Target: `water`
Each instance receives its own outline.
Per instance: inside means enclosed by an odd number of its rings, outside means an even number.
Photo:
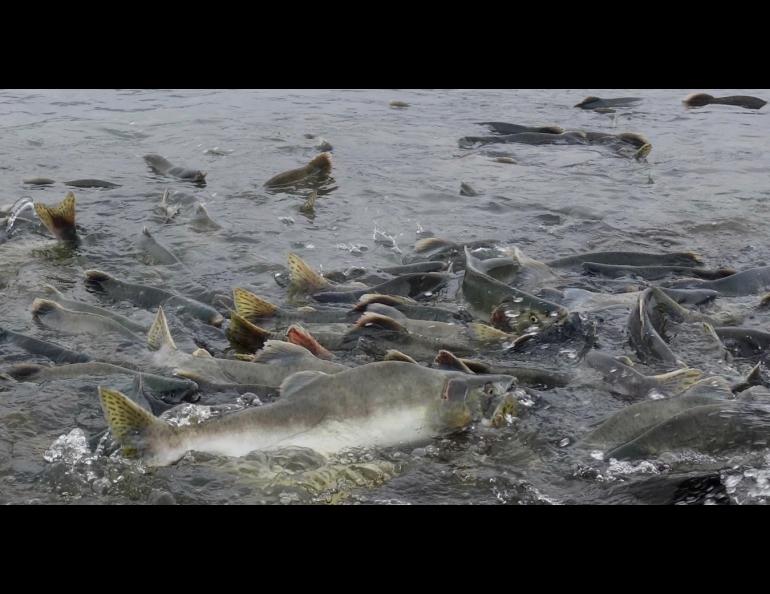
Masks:
[[[767,238],[770,152],[768,112],[716,106],[687,111],[680,102],[688,90],[231,91],[34,90],[0,92],[1,159],[0,203],[10,205],[23,195],[50,204],[63,199],[68,179],[98,178],[122,185],[114,189],[76,189],[78,224],[86,237],[74,251],[16,224],[12,239],[0,245],[0,326],[91,353],[115,353],[119,346],[109,339],[61,335],[35,325],[30,316],[30,302],[44,284],[53,284],[71,298],[105,306],[83,286],[83,270],[96,267],[127,280],[171,287],[189,294],[226,294],[239,285],[279,302],[286,296],[272,276],[285,270],[287,252],[294,251],[321,271],[400,264],[422,230],[454,240],[493,238],[518,245],[531,257],[546,260],[587,250],[698,251],[709,267],[730,266],[738,269],[770,264]],[[147,502],[166,492],[180,503],[312,502],[533,504],[677,501],[759,503],[768,499],[766,459],[731,461],[688,458],[677,467],[654,461],[614,464],[575,454],[571,446],[594,425],[629,403],[605,392],[573,386],[542,392],[521,418],[494,430],[477,427],[461,435],[385,451],[355,452],[331,461],[302,450],[230,460],[192,452],[173,467],[152,470],[122,459],[97,439],[105,424],[96,393],[97,378],[40,385],[0,383],[0,502]],[[644,134],[654,147],[646,162],[622,158],[598,147],[491,145],[475,151],[457,148],[460,136],[487,134],[478,121],[502,121],[611,132],[635,131]],[[314,218],[298,212],[307,194],[268,194],[261,185],[276,173],[302,165],[316,155],[321,138],[333,145],[334,185],[318,196]],[[165,189],[194,193],[222,229],[192,224],[189,212],[168,219],[154,212]],[[206,188],[152,175],[140,157],[158,152],[176,164],[208,171]],[[179,268],[150,265],[135,247],[144,224],[185,262]],[[599,328],[604,347],[616,354],[631,354],[623,335],[627,309],[608,311]],[[170,317],[180,347],[206,344],[216,350],[226,346],[217,332]],[[602,115],[571,107],[586,95],[643,97],[637,106]],[[768,315],[752,311],[757,298],[729,299],[731,306],[751,313],[747,324],[767,329]],[[38,360],[8,344],[0,344],[1,365]],[[113,309],[141,323],[149,323],[152,314],[120,303]],[[575,348],[556,344],[542,355],[569,359]],[[23,186],[22,178],[50,177],[58,183],[47,187]],[[69,434],[68,455],[51,455],[53,444]],[[460,182],[469,183],[480,196],[460,196]],[[766,91],[738,90],[723,94],[769,95]],[[388,107],[392,98],[409,103],[405,110]],[[78,429],[91,440],[85,452]],[[512,157],[515,164],[496,162],[497,157]]]

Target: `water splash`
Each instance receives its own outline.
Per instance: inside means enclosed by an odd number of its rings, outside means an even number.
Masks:
[[[32,200],[23,196],[15,202],[12,207],[7,221],[5,230],[6,236],[10,237],[15,223],[18,218],[25,210],[34,208]]]

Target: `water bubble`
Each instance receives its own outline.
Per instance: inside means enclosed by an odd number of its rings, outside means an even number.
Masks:
[[[594,450],[590,452],[591,459],[592,458],[598,460],[602,460],[604,459],[604,455],[602,451],[598,450]]]
[[[564,437],[559,443],[559,447],[565,447],[569,445],[570,443],[570,442],[569,438]]]
[[[282,217],[279,217],[279,221],[286,225],[291,225],[295,224],[295,220],[291,217],[286,216]]]
[[[648,396],[650,399],[655,400],[661,399],[665,398],[665,395],[660,392],[656,389],[653,388],[653,389],[649,391]]]
[[[519,297],[515,297],[511,300],[515,303],[521,303],[524,299],[523,297],[517,296]]]
[[[86,436],[82,429],[77,428],[64,435],[57,438],[51,446],[44,452],[43,457],[47,462],[62,461],[69,464],[74,464],[91,455]]]

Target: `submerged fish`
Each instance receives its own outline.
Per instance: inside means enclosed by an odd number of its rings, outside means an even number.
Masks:
[[[162,156],[155,154],[147,154],[143,158],[152,171],[157,174],[169,176],[188,181],[194,182],[205,186],[207,173],[198,170],[175,166]]]
[[[108,333],[118,334],[139,344],[144,343],[144,338],[113,319],[96,314],[69,310],[51,300],[38,298],[33,301],[32,308],[33,318],[44,325],[58,331],[70,334],[77,334],[84,333],[98,336]]]
[[[487,126],[494,132],[500,134],[516,134],[524,132],[533,132],[549,134],[560,134],[564,133],[564,129],[558,126],[548,125],[549,126],[534,127],[508,123],[502,122],[478,122],[478,124]]]
[[[735,401],[723,401],[689,408],[652,427],[634,439],[610,451],[605,455],[605,459],[647,458],[661,454],[686,450],[715,455],[724,455],[739,451],[767,449],[770,444],[770,406],[756,403]]]
[[[671,275],[686,275],[702,279],[712,280],[730,276],[737,272],[731,268],[721,268],[714,270],[677,266],[646,266],[612,265],[587,262],[582,264],[584,271],[612,278],[618,278],[626,276],[635,276],[650,280],[658,280]]]
[[[626,443],[631,442],[652,428],[686,410],[701,406],[718,404],[725,396],[722,391],[716,390],[713,395],[703,394],[690,395],[684,394],[680,396],[643,401],[627,406],[608,418],[581,440],[582,445],[588,447],[598,447],[610,452]],[[606,458],[619,457],[609,453]]]
[[[77,179],[79,180],[67,181],[63,183],[69,186],[81,188],[113,188],[120,187],[120,185],[111,182],[95,179]]]
[[[591,110],[595,110],[603,108],[624,107],[631,106],[643,99],[635,97],[629,97],[606,99],[593,96],[588,96],[579,103],[574,106],[582,109]]]
[[[760,98],[749,96],[729,96],[718,98],[705,93],[694,93],[686,97],[682,102],[688,107],[700,107],[708,105],[716,104],[737,106],[749,109],[760,109],[768,102]]]
[[[279,386],[284,379],[296,371],[317,370],[332,373],[347,369],[345,366],[317,358],[304,347],[274,340],[267,340],[252,362],[217,358],[184,353],[178,350],[171,336],[163,309],[161,306],[155,320],[148,334],[148,347],[156,352],[155,359],[159,364],[174,368],[176,374],[200,383],[199,379],[211,383],[254,384],[271,387]]]
[[[138,244],[139,249],[146,253],[153,262],[165,265],[173,265],[182,264],[181,260],[167,248],[155,239],[146,226],[144,226]]]
[[[705,281],[699,281],[695,279],[685,279],[668,283],[668,287],[679,288],[688,288],[707,289],[717,291],[721,296],[736,297],[754,295],[770,290],[770,266],[764,266],[742,271],[717,280]]]
[[[87,270],[85,273],[87,286],[106,293],[114,300],[126,300],[138,307],[149,309],[161,306],[176,308],[179,313],[186,313],[207,323],[214,326],[221,326],[225,318],[220,313],[210,306],[200,302],[171,292],[164,289],[121,281],[103,272],[95,270]]]
[[[44,356],[55,363],[79,363],[91,361],[91,357],[85,354],[76,352],[58,345],[0,327],[0,342],[4,342],[13,344],[32,354]]]
[[[685,368],[654,376],[645,376],[617,359],[595,350],[591,350],[584,358],[585,363],[591,368],[600,372],[605,382],[611,386],[612,391],[623,395],[640,398],[648,397],[653,393],[659,397],[666,395],[675,396],[684,392],[703,377],[703,372],[690,368]]]
[[[660,254],[636,252],[610,251],[606,252],[595,252],[564,257],[546,262],[549,267],[554,268],[572,267],[579,268],[585,263],[592,263],[612,265],[641,266],[672,266],[695,267],[702,264],[700,257],[692,252],[679,252]]]
[[[568,311],[562,306],[539,298],[526,292],[511,287],[493,278],[479,270],[481,261],[474,257],[466,246],[465,250],[466,264],[462,288],[465,300],[483,315],[489,315],[496,307],[505,302],[511,312],[515,313],[517,317],[531,325],[537,325],[542,329],[559,322],[566,318]]]
[[[330,175],[332,168],[332,161],[330,153],[321,153],[314,158],[305,166],[287,171],[270,178],[264,185],[269,188],[275,188],[317,180],[322,180]]]
[[[196,383],[188,379],[167,377],[139,371],[104,362],[84,362],[50,367],[30,364],[15,365],[5,371],[16,380],[37,383],[82,377],[123,375],[136,376],[141,378],[145,386],[155,391],[172,396],[179,402],[197,392],[198,388]]]
[[[82,312],[89,313],[112,319],[132,332],[143,335],[148,331],[149,326],[135,322],[129,318],[103,308],[80,302],[68,299],[58,290],[54,287],[50,285],[45,285],[44,289],[49,298],[55,301],[67,309],[76,312]]]
[[[125,455],[140,455],[149,464],[158,466],[172,463],[191,450],[231,456],[242,456],[252,451],[288,446],[309,447],[324,455],[353,447],[389,446],[420,441],[468,426],[489,396],[489,384],[497,394],[506,394],[513,380],[509,377],[479,378],[459,373],[434,370],[409,363],[389,361],[365,365],[333,375],[315,372],[298,373],[288,378],[281,386],[281,397],[273,403],[232,413],[200,424],[172,427],[149,414],[120,393],[100,387],[99,394],[106,418],[115,438],[122,444]]]

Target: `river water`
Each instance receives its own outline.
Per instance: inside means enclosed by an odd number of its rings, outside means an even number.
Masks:
[[[85,239],[76,250],[63,250],[55,241],[22,228],[0,247],[0,326],[100,356],[129,357],[112,339],[62,335],[34,324],[29,305],[45,284],[54,285],[70,298],[110,307],[141,323],[150,323],[153,313],[121,304],[110,306],[85,289],[82,271],[95,267],[131,281],[166,286],[188,294],[225,294],[240,285],[279,303],[286,295],[272,275],[285,270],[287,252],[294,251],[321,271],[399,264],[423,232],[458,241],[491,238],[520,247],[530,257],[546,260],[587,251],[697,251],[709,267],[728,266],[739,269],[770,264],[768,236],[770,148],[768,113],[720,105],[687,111],[680,101],[693,90],[587,90],[41,90],[0,92],[0,206],[24,197],[51,204],[63,199],[67,179],[98,178],[121,185],[113,189],[76,189],[78,225]],[[173,466],[154,469],[95,451],[95,437],[106,427],[96,393],[97,379],[84,378],[42,384],[0,383],[0,503],[144,503],[170,497],[181,503],[583,503],[763,503],[770,494],[770,465],[763,451],[737,461],[709,457],[617,463],[577,455],[569,447],[596,424],[630,403],[604,391],[569,387],[545,391],[520,420],[495,431],[476,427],[462,434],[386,450],[351,452],[330,461],[306,450],[228,458],[192,453]],[[654,147],[645,162],[622,157],[600,147],[498,144],[476,149],[458,148],[459,137],[487,134],[481,120],[645,135]],[[275,174],[307,163],[318,151],[319,136],[333,145],[334,184],[318,198],[314,220],[299,213],[303,195],[266,192],[262,184]],[[194,193],[221,229],[196,228],[184,213],[167,223],[153,211],[165,189]],[[152,174],[141,158],[156,152],[179,164],[208,171],[205,189]],[[182,258],[183,267],[149,266],[135,247],[144,225]],[[586,95],[643,98],[636,106],[605,115],[572,107]],[[627,311],[599,323],[609,353],[633,355],[623,336]],[[202,340],[223,348],[222,338],[208,328],[171,321],[182,345]],[[0,342],[0,369],[21,362],[46,362]],[[38,175],[56,180],[53,186],[30,187],[21,180]],[[376,230],[394,237],[396,248],[373,241]],[[731,306],[749,311],[758,298],[735,299]],[[769,95],[763,90],[732,90],[713,94]],[[480,196],[461,196],[460,182],[470,183]],[[767,316],[757,312],[750,324],[769,329]],[[392,99],[408,102],[407,109],[389,107]],[[509,155],[516,163],[495,161]]]

